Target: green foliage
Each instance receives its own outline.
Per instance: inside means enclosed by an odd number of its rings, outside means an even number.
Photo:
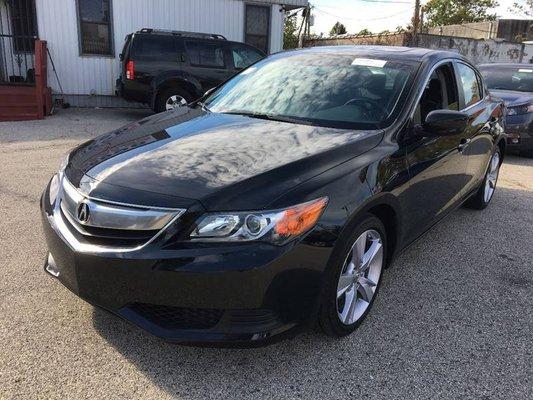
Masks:
[[[295,14],[286,13],[285,23],[284,27],[283,48],[286,49],[293,49],[298,47],[298,28],[297,18]]]
[[[367,36],[372,35],[372,32],[365,28],[366,29],[363,29],[356,34],[359,36]]]
[[[346,27],[341,23],[337,21],[334,25],[330,31],[330,35],[339,35],[346,34],[347,32]]]
[[[430,0],[425,6],[426,21],[428,26],[435,26],[457,24],[490,20],[496,20],[496,14],[491,14],[488,10],[499,5],[496,0]]]
[[[533,0],[526,0],[524,5],[520,3],[516,2],[515,2],[512,7],[509,8],[510,11],[516,14],[521,14],[527,16],[533,16]]]

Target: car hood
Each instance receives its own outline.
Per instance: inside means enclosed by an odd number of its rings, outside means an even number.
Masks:
[[[155,115],[103,135],[76,148],[70,155],[66,173],[73,184],[80,186],[85,183],[92,196],[109,198],[110,188],[123,187],[125,193],[154,193],[181,199],[192,199],[200,201],[205,208],[215,210],[261,208],[291,188],[348,159],[371,149],[381,141],[382,131],[354,131],[295,124],[236,115],[213,113],[197,109],[184,108],[179,110]]]
[[[500,90],[490,90],[491,94],[504,100],[507,107],[519,106],[524,104],[533,103],[533,93],[516,91]]]

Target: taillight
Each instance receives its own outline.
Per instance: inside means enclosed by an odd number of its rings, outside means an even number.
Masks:
[[[134,80],[134,61],[130,60],[126,63],[126,79],[133,80]]]

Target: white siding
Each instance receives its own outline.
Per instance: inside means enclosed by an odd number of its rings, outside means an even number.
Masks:
[[[87,94],[112,95],[119,69],[118,55],[121,51],[126,34],[134,32],[144,27],[148,28],[169,29],[222,34],[229,40],[244,41],[244,2],[240,0],[112,0],[112,9],[115,57],[83,56],[79,55],[78,25],[75,0],[36,0],[39,38],[47,41],[65,92],[69,94]],[[271,53],[282,49],[283,13],[277,3],[272,8],[272,18],[270,43]],[[59,91],[57,83],[50,67],[49,72],[49,83],[55,91]],[[286,0],[292,3],[298,3],[304,0]]]

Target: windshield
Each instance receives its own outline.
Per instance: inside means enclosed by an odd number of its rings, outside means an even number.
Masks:
[[[480,70],[485,79],[487,87],[494,90],[507,90],[527,92],[533,92],[533,66],[529,67],[529,66],[520,67],[514,66],[496,66],[492,67],[481,67]]]
[[[288,52],[276,55],[257,63],[236,76],[208,97],[204,104],[212,112],[241,114],[255,117],[282,120],[289,122],[341,128],[364,129],[382,127],[394,116],[399,100],[407,91],[418,63],[412,63],[362,58],[352,55],[298,52],[292,53]]]

